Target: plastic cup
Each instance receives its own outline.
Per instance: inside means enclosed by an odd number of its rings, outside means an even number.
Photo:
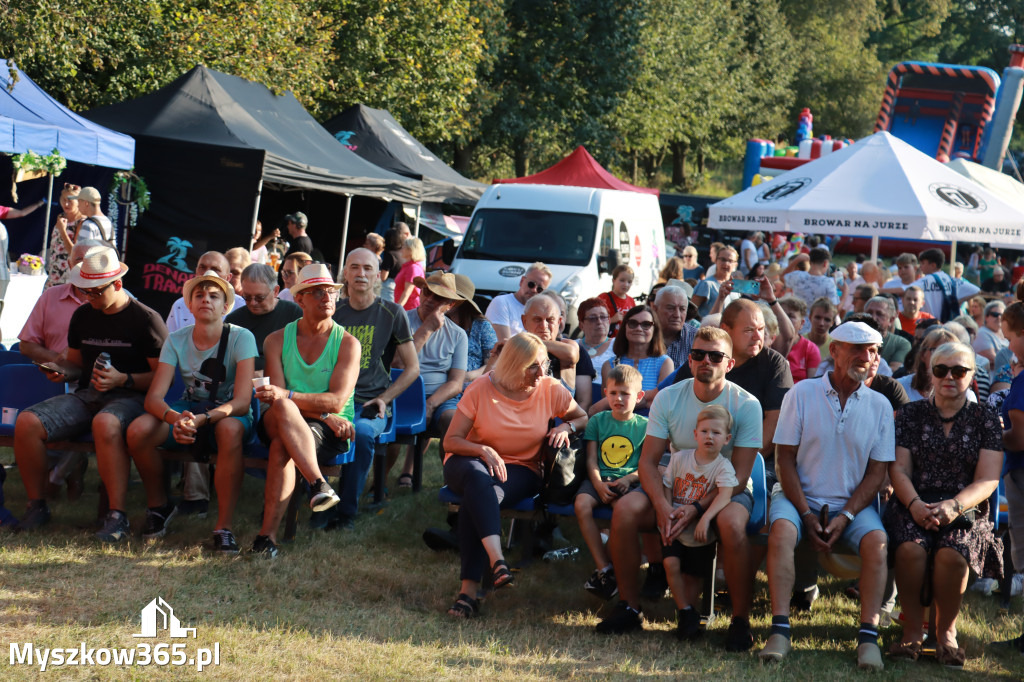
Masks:
[[[258,388],[264,386],[268,386],[270,383],[269,377],[257,377],[252,379],[252,382],[254,390]]]

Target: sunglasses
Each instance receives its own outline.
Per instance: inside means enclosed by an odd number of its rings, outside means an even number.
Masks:
[[[951,373],[954,379],[959,380],[963,378],[968,372],[972,371],[970,368],[962,366],[952,366],[952,367],[942,364],[936,364],[931,370],[934,377],[941,379]]]
[[[544,292],[544,287],[540,284],[531,280],[527,280],[527,285],[529,289],[534,290],[538,293]]]
[[[259,295],[241,296],[246,303],[250,303],[254,302],[258,304],[263,302],[269,297],[269,293],[264,295]]]
[[[337,291],[330,289],[307,289],[299,293],[308,295],[320,300],[327,298],[334,299],[337,295]]]
[[[627,328],[632,329],[641,329],[646,332],[652,330],[654,325],[654,321],[639,321],[635,319],[629,319],[626,324]]]
[[[697,362],[702,362],[706,357],[713,364],[721,364],[725,359],[730,357],[726,353],[719,351],[709,351],[701,349],[691,349],[689,356],[691,359]]]
[[[106,285],[96,288],[84,289],[80,289],[83,294],[87,297],[98,297],[102,295],[105,290],[114,285],[113,281]]]
[[[994,311],[990,311],[987,315],[987,316],[1001,318],[1003,314],[1004,313]]]

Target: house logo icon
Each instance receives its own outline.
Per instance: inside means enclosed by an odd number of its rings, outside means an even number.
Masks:
[[[192,638],[196,638],[196,628],[186,628],[182,627],[178,618],[174,615],[172,607],[161,597],[157,597],[141,610],[142,633],[133,634],[133,637],[143,637],[150,638],[158,636],[158,631],[162,629],[168,631],[171,638],[187,638],[190,633]]]

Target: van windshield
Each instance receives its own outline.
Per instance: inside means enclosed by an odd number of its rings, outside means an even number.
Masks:
[[[594,215],[518,209],[481,209],[476,212],[466,234],[458,256],[467,259],[494,260],[532,263],[538,260],[548,264],[584,266],[590,262],[593,252],[597,221]]]

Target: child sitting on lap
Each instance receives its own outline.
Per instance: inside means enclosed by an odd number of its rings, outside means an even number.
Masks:
[[[721,449],[730,441],[732,420],[730,413],[721,405],[712,405],[699,412],[694,433],[697,444],[696,450],[681,450],[672,454],[670,463],[663,477],[663,490],[667,500],[675,507],[693,503],[701,513],[699,502],[717,488],[717,494],[710,506],[699,515],[699,520],[679,530],[671,537],[666,537],[662,528],[663,560],[666,577],[678,610],[677,638],[694,639],[700,635],[700,613],[695,607],[700,594],[704,570],[714,556],[716,538],[710,524],[717,514],[730,502],[734,487],[739,484],[732,464],[721,455]]]
[[[575,498],[574,506],[580,529],[597,568],[583,587],[589,592],[605,599],[613,597],[618,590],[612,565],[593,517],[593,510],[600,504],[614,505],[619,498],[639,485],[639,478],[636,472],[648,421],[646,417],[634,414],[635,405],[643,396],[641,374],[633,366],[617,365],[610,372],[603,390],[611,409],[592,416],[586,427],[584,438],[587,444],[587,465],[588,479],[583,482]]]

